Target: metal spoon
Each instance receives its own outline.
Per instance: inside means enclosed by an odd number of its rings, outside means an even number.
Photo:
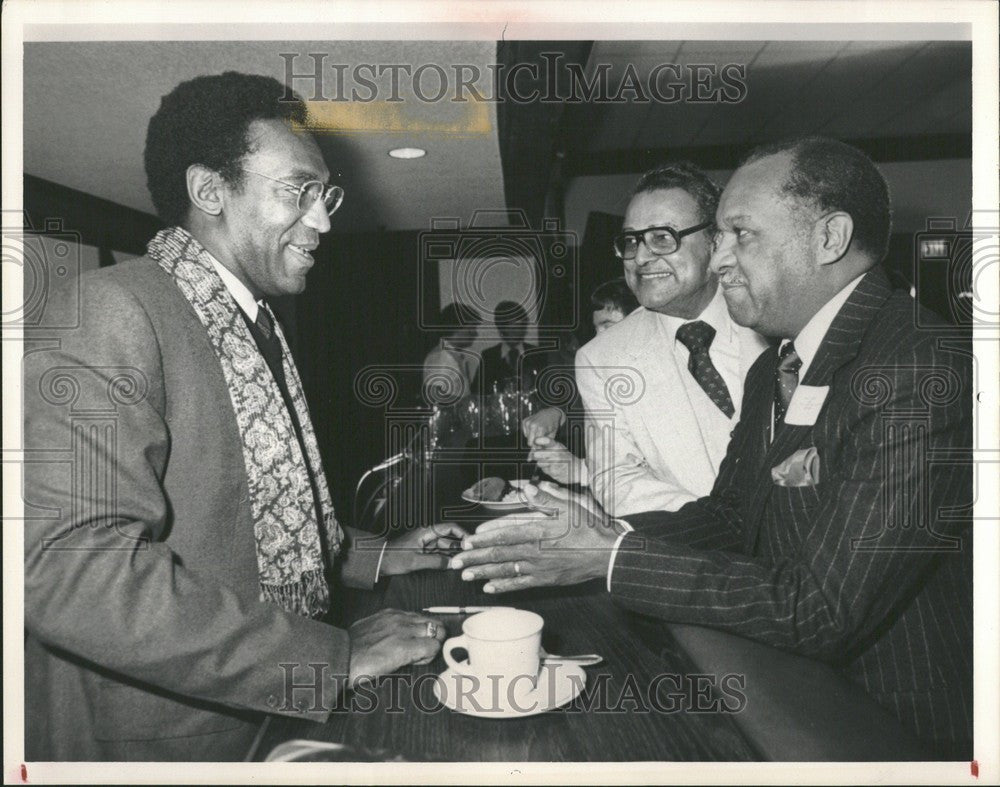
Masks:
[[[552,654],[542,653],[541,656],[542,663],[546,664],[553,663],[570,663],[582,666],[587,666],[599,664],[603,661],[603,657],[597,654],[556,655]]]

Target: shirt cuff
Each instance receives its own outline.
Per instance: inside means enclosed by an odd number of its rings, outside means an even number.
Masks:
[[[378,582],[380,575],[381,571],[381,567],[385,553],[386,548],[388,544],[388,540],[386,540],[383,545],[376,568],[374,582]]]
[[[612,520],[621,532],[612,549],[609,560],[606,582],[607,592],[611,593],[611,577],[616,557],[620,546],[624,538],[634,530],[626,521],[619,519]]]

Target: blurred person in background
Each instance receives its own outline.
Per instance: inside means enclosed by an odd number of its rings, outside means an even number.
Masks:
[[[529,315],[522,305],[513,301],[505,300],[499,302],[494,310],[493,320],[501,341],[482,352],[482,359],[472,390],[486,396],[512,388],[526,392],[532,389],[537,376],[545,367],[547,354],[540,351],[538,345],[526,341]]]
[[[469,396],[481,361],[479,354],[471,348],[478,334],[479,315],[472,310],[463,308],[455,303],[450,303],[440,312],[438,325],[450,328],[451,332],[442,337],[425,358],[423,368],[423,394],[429,404],[453,404]]]

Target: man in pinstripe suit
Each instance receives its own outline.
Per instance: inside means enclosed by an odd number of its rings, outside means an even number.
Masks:
[[[742,414],[711,494],[672,512],[648,512],[612,522],[553,489],[535,494],[538,501],[559,506],[559,515],[547,518],[510,517],[483,524],[453,561],[467,580],[487,578],[487,593],[605,578],[610,595],[620,605],[670,621],[711,626],[834,664],[895,715],[938,756],[971,757],[972,703],[971,362],[962,344],[941,331],[915,327],[915,304],[907,294],[893,290],[881,268],[890,230],[888,187],[873,163],[862,152],[832,139],[808,138],[756,150],[733,175],[722,196],[712,268],[719,275],[733,320],[781,341],[778,350],[762,354],[747,376]]]

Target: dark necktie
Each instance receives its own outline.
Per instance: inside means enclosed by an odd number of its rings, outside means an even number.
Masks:
[[[735,411],[730,395],[724,381],[712,362],[709,353],[709,349],[716,333],[714,328],[705,322],[699,320],[682,325],[677,329],[676,338],[686,346],[689,352],[688,369],[696,381],[711,399],[727,417],[732,418]]]
[[[802,363],[791,341],[780,349],[778,357],[778,364],[776,369],[774,395],[774,432],[784,420],[788,407],[798,383],[798,373]]]
[[[283,366],[283,352],[280,340],[276,334],[275,324],[267,305],[263,301],[258,304],[256,321],[252,321],[241,307],[240,312],[257,346],[275,379],[298,441],[307,469],[313,493],[318,519],[322,521],[322,507],[319,493],[313,471],[309,464],[308,455],[300,423],[286,379]],[[329,557],[329,550],[324,529],[320,527],[321,547],[326,565],[330,566]]]
[[[246,313],[240,310],[254,340],[276,382],[300,443],[305,451],[299,422],[290,391],[287,386],[283,365],[283,353],[280,340],[277,336],[273,319],[268,309],[264,303],[259,303],[256,321],[252,321]]]
[[[257,331],[256,339],[258,346],[283,394],[286,394],[286,386],[282,358],[282,350],[279,338],[277,337],[273,320],[266,305],[261,303],[258,308],[257,318],[254,326]]]

